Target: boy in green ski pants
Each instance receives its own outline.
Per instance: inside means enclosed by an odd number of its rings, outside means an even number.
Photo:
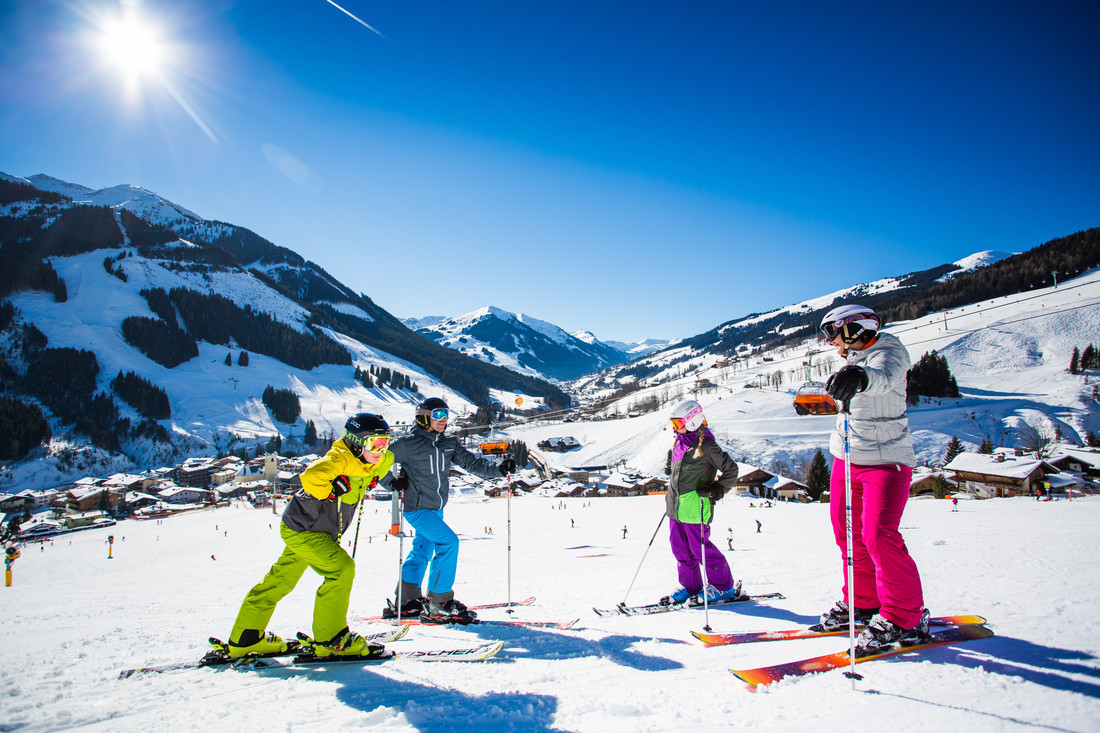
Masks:
[[[245,597],[229,638],[228,651],[231,658],[285,652],[289,647],[282,638],[265,630],[278,602],[293,590],[307,568],[312,568],[325,579],[316,594],[313,619],[313,638],[319,643],[313,651],[319,656],[346,655],[354,656],[368,653],[368,643],[363,637],[349,631],[346,618],[355,570],[354,561],[339,544],[340,537],[353,521],[356,508],[367,490],[388,472],[394,461],[393,454],[389,452],[390,430],[382,416],[360,413],[347,420],[344,437],[334,442],[327,454],[309,466],[301,476],[302,488],[289,503],[282,516],[280,534],[286,545],[284,551],[261,582],[251,589]]]

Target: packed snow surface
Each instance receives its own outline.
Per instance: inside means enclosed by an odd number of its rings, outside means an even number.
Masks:
[[[963,501],[911,500],[901,524],[921,573],[927,606],[936,615],[971,613],[987,617],[996,637],[860,665],[865,678],[854,684],[837,671],[780,683],[764,691],[749,691],[727,671],[847,648],[847,637],[706,648],[690,635],[709,620],[701,609],[639,617],[596,617],[591,608],[654,601],[676,587],[661,497],[566,499],[528,496],[493,500],[455,498],[445,514],[462,539],[456,597],[469,604],[502,600],[514,599],[536,596],[534,604],[516,609],[513,618],[579,622],[566,631],[484,625],[464,628],[416,627],[392,649],[468,647],[496,638],[506,643],[498,658],[487,662],[435,663],[400,660],[380,666],[254,671],[209,668],[117,678],[123,668],[199,659],[209,636],[226,636],[246,591],[259,581],[281,551],[277,515],[241,505],[69,534],[25,549],[13,567],[13,586],[2,590],[0,729],[7,731],[289,730],[383,729],[397,731],[695,731],[707,729],[763,730],[1097,731],[1100,724],[1100,566],[1090,558],[1100,520],[1100,497],[1042,502],[1027,498]],[[842,570],[824,504],[760,506],[759,500],[732,496],[719,503],[713,534],[748,593],[783,592],[786,598],[710,610],[709,623],[715,632],[781,629],[810,624],[839,597]],[[386,537],[390,505],[371,501],[363,513],[349,623],[362,633],[385,628],[360,616],[378,614],[397,577],[398,541]],[[285,636],[310,629],[313,595],[320,578],[310,571],[277,608],[270,628]],[[481,612],[483,618],[509,618],[499,609]]]

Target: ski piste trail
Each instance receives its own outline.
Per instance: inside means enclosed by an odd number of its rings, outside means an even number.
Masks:
[[[199,669],[118,679],[120,669],[197,659],[208,650],[207,637],[227,635],[246,591],[262,577],[283,548],[271,509],[225,508],[59,536],[51,545],[26,547],[13,567],[13,586],[0,591],[3,609],[0,717],[11,730],[145,730],[160,723],[187,730],[285,728],[315,730],[356,726],[408,730],[472,730],[492,725],[517,730],[624,732],[756,726],[783,732],[885,719],[895,730],[1093,731],[1100,716],[1100,572],[1089,554],[1100,518],[1100,497],[1039,503],[1027,498],[961,502],[956,513],[947,501],[913,499],[901,527],[921,571],[927,605],[933,614],[980,613],[997,636],[861,664],[856,691],[839,670],[786,681],[753,695],[729,672],[846,650],[847,636],[708,648],[693,637],[707,618],[702,608],[648,616],[598,618],[591,607],[614,607],[641,566],[627,603],[653,602],[675,588],[675,568],[664,529],[641,561],[664,504],[664,497],[564,499],[529,496],[512,499],[512,586],[514,598],[538,597],[529,607],[484,610],[485,618],[582,620],[570,630],[493,627],[416,627],[386,647],[396,651],[476,647],[494,640],[505,644],[495,658],[478,663],[342,665],[300,671]],[[839,598],[842,569],[824,504],[774,504],[768,509],[746,498],[727,498],[718,504],[716,524],[734,529],[733,551],[723,550],[747,590],[783,592],[784,598],[710,609],[709,623],[715,633],[788,629],[811,624]],[[447,518],[462,540],[456,597],[469,604],[505,598],[507,557],[503,530],[486,536],[484,526],[504,527],[506,500],[457,499],[447,506]],[[395,583],[397,542],[363,543],[361,535],[349,623],[360,634],[393,628],[356,619],[380,612]],[[276,609],[269,628],[286,638],[309,626],[319,577],[309,572]],[[364,511],[364,528],[389,525],[388,504]],[[114,534],[113,559],[107,559],[106,534]]]

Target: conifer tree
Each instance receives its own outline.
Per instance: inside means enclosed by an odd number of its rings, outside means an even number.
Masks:
[[[808,488],[808,492],[814,501],[820,501],[822,495],[829,485],[830,479],[830,474],[827,462],[821,450],[818,450],[812,459],[807,469],[804,480]]]
[[[1080,373],[1080,358],[1081,356],[1079,348],[1075,346],[1072,353],[1070,362],[1069,371],[1070,373],[1075,375]]]
[[[945,465],[949,463],[957,456],[965,451],[964,447],[961,442],[956,436],[952,436],[951,440],[947,446],[945,455],[944,464]]]
[[[990,438],[986,436],[980,446],[978,452],[981,454],[989,455],[993,453],[994,446]]]

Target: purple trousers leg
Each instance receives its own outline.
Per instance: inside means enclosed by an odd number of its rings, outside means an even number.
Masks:
[[[685,523],[670,519],[670,541],[674,557],[677,562],[679,583],[693,594],[703,591],[701,563],[705,556],[707,576],[709,583],[719,590],[727,590],[733,587],[734,582],[729,565],[721,551],[710,540],[710,525]]]

